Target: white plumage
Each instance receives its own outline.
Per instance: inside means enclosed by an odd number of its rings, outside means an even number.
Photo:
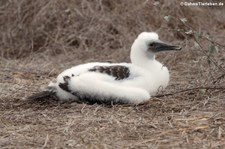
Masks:
[[[46,97],[46,95],[55,94],[59,100],[64,101],[74,100],[77,101],[104,103],[127,103],[138,104],[149,100],[151,96],[156,94],[159,89],[164,89],[168,85],[169,79],[169,73],[168,69],[155,59],[155,53],[160,51],[171,50],[180,50],[181,48],[177,46],[168,45],[160,41],[157,34],[153,32],[142,32],[137,38],[134,42],[131,48],[130,59],[131,57],[131,63],[89,63],[76,66],[66,70],[59,74],[55,82],[50,82],[46,90],[31,97],[36,99],[42,97]]]

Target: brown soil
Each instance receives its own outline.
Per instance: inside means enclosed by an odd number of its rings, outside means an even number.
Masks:
[[[133,0],[116,1],[104,0],[62,1],[58,0],[42,1],[22,0],[18,1],[14,0],[10,1],[2,0],[0,4],[0,122],[0,148],[191,148],[225,148],[225,57],[225,41],[225,6],[210,6],[193,7],[180,6],[180,1],[155,1],[151,0],[147,1]],[[92,105],[73,103],[59,103],[52,98],[37,102],[26,101],[27,97],[38,91],[65,69],[81,63],[96,61],[102,61],[129,62],[129,49],[134,39],[141,31],[155,31],[160,34],[160,39],[183,46],[182,51],[176,52],[160,53],[156,58],[170,69],[171,81],[167,89],[151,99],[145,104],[136,106],[124,105]]]

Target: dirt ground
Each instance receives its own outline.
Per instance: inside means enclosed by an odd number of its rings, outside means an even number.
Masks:
[[[118,0],[113,1],[105,0],[64,1],[52,0],[47,2],[26,0],[16,1],[0,1],[0,48],[1,52],[0,63],[0,148],[138,148],[206,148],[221,149],[225,148],[225,41],[225,5],[214,7],[181,6],[178,0],[173,2],[155,1],[126,0],[122,2]],[[42,101],[27,101],[27,97],[39,91],[61,72],[65,69],[81,63],[97,61],[129,62],[129,50],[134,39],[141,31],[156,31],[162,40],[180,45],[184,48],[178,52],[159,53],[156,58],[168,67],[171,77],[170,83],[164,92],[159,93],[144,104],[135,106],[127,105],[92,105],[77,103],[60,103],[52,99],[46,99]]]

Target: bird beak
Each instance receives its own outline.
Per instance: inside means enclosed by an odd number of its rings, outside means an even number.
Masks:
[[[179,51],[183,48],[181,46],[177,46],[171,45],[161,42],[157,42],[156,44],[155,42],[155,47],[154,52],[167,51],[172,50]]]

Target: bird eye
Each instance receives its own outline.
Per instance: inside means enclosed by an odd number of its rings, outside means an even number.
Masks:
[[[154,43],[150,43],[149,46],[152,47],[154,46]]]

